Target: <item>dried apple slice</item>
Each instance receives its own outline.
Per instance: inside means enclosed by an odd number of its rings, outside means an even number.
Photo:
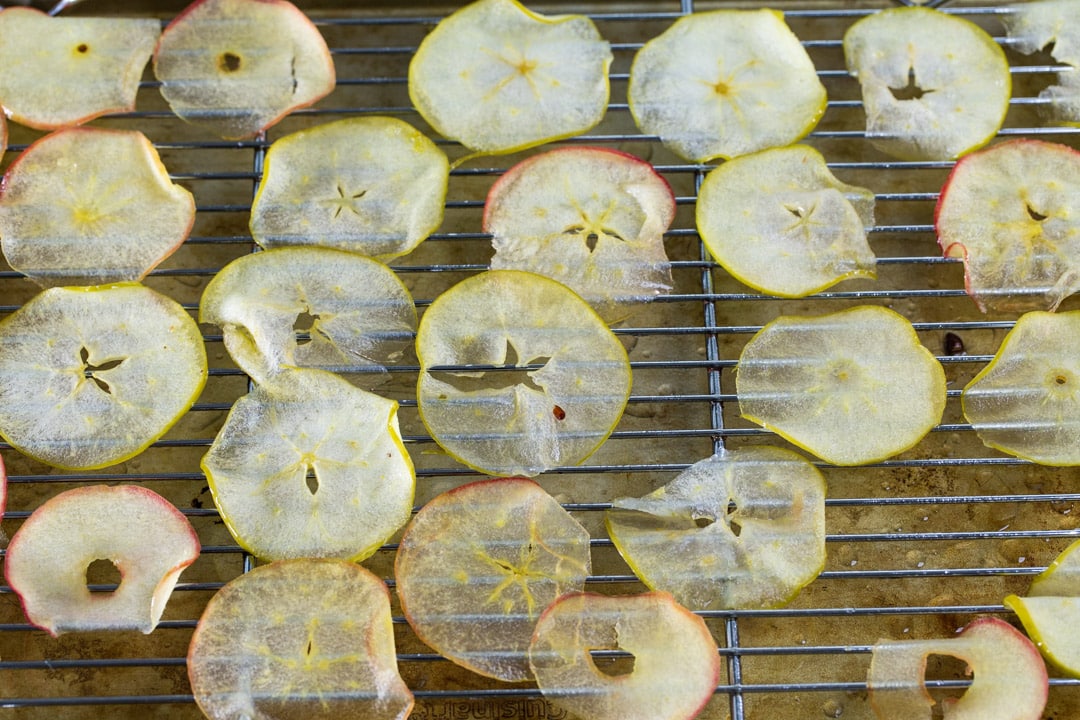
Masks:
[[[500,478],[470,483],[435,497],[418,512],[401,539],[395,563],[397,590],[405,616],[419,638],[452,661],[482,675],[508,681],[532,679],[528,658],[529,643],[541,612],[561,594],[582,589],[591,567],[588,532],[535,482],[521,478]]]
[[[406,720],[413,706],[413,697],[397,669],[389,595],[384,582],[359,565],[339,561],[304,559],[275,563],[259,567],[230,581],[209,601],[193,635],[188,654],[188,674],[196,703],[209,720],[268,720],[275,718]]]
[[[672,593],[679,603],[692,610],[777,607],[788,602],[821,572],[825,561],[825,480],[813,465],[794,452],[770,446],[753,446],[721,453],[693,464],[668,484],[642,498],[617,498],[604,516],[610,538],[635,573],[649,588]]]
[[[20,598],[28,620],[54,636],[69,631],[108,630],[136,630],[149,634],[156,626],[181,572],[195,561],[200,552],[199,540],[189,521],[169,502],[149,489],[127,485],[113,487],[100,485],[70,489],[48,500],[30,515],[11,540],[5,560],[5,579]],[[110,560],[120,572],[121,579],[115,591],[90,593],[85,572],[94,560]]]
[[[361,560],[369,556],[408,520],[412,507],[415,479],[412,463],[399,434],[396,402],[356,388],[333,373],[320,370],[285,368],[236,402],[201,464],[223,521],[239,544],[257,557],[268,560],[319,557]]]
[[[1072,0],[1039,0],[1019,4],[1008,8],[1000,17],[1009,37],[1013,41],[1011,47],[1022,53],[1030,54],[1048,47],[1054,59],[1072,66],[1068,71],[1058,73],[1058,83],[1041,91],[1039,97],[1050,101],[1051,116],[1070,124],[1080,124],[1080,75],[1075,71],[1080,65],[1080,33],[1078,27],[1080,16],[1076,3]]]
[[[322,245],[356,253],[385,261],[410,252],[441,224],[449,174],[449,161],[433,142],[405,122],[390,117],[363,117],[338,121],[288,135],[274,142],[266,156],[263,181],[253,203],[250,224],[253,239],[264,248],[297,245]]]
[[[515,269],[535,272],[561,282],[580,294],[607,323],[624,319],[632,310],[632,306],[669,291],[672,283],[670,265],[664,249],[663,235],[675,215],[675,198],[668,183],[648,163],[624,153],[603,148],[563,148],[533,156],[509,169],[492,187],[485,202],[484,231],[493,233],[492,269]]]
[[[202,337],[196,324],[178,303],[143,286],[131,283],[108,286],[53,288],[40,293],[0,323],[0,434],[15,448],[36,459],[61,468],[77,470],[101,469],[136,456],[161,436],[196,402],[207,377],[207,364]]]
[[[482,153],[493,154],[513,152],[585,132],[600,122],[606,110],[609,95],[608,68],[612,60],[611,47],[600,35],[592,21],[582,15],[546,16],[530,11],[515,0],[477,0],[448,16],[422,41],[409,66],[408,87],[412,103],[437,133]]]
[[[631,372],[624,346],[586,303],[562,284],[533,273],[500,269],[473,276],[441,294],[426,311],[419,325],[416,349],[421,368],[417,392],[420,416],[436,442],[462,463],[492,475],[536,475],[555,466],[580,463],[599,447],[617,425],[630,393]],[[506,369],[476,370],[471,366],[498,366]]]
[[[870,702],[877,716],[883,720],[931,720],[934,701],[925,688],[925,673],[928,655],[945,655],[963,660],[974,675],[973,683],[960,698],[944,700],[944,716],[950,720],[1039,720],[1049,694],[1046,668],[1034,645],[1009,624],[995,617],[981,617],[971,622],[952,638],[903,641],[880,640],[873,648],[868,678]]]
[[[0,13],[0,66],[5,70],[0,76],[0,103],[12,120],[37,129],[50,130],[79,124],[106,114],[134,111],[139,84],[160,32],[160,21],[150,18],[52,17],[36,9],[10,6]]]
[[[1080,152],[1064,145],[1029,139],[1016,139],[992,146],[961,159],[948,176],[936,206],[935,221],[939,244],[945,256],[964,259],[966,290],[982,311],[1052,310],[1080,288]]]
[[[162,94],[178,117],[230,139],[248,138],[271,126],[293,110],[311,105],[334,90],[336,80],[334,65],[325,41],[308,17],[287,0],[195,0],[163,30],[153,54],[153,66]]]
[[[807,135],[817,124],[825,110],[827,95],[809,56],[778,10],[763,9],[702,11],[682,17],[660,35],[647,42],[633,59],[627,93],[631,112],[641,131],[659,136],[664,145],[685,159],[702,162],[719,157],[730,158],[771,147],[787,145]]]
[[[1016,613],[1028,634],[1047,660],[1064,671],[1076,677],[1080,677],[1080,638],[1076,632],[1080,624],[1080,541],[1076,541],[1058,556],[1047,569],[1033,580],[1026,597],[1010,595],[1003,600],[1004,604]]]
[[[736,385],[742,416],[765,427],[828,462],[839,465],[855,465],[880,461],[915,446],[942,417],[946,396],[946,380],[941,365],[921,343],[909,321],[885,307],[861,306],[817,317],[782,316],[766,325],[744,347],[736,369]]]
[[[766,150],[723,163],[707,175],[700,188],[696,207],[697,229],[710,254],[736,279],[762,292],[783,297],[804,297],[852,277],[876,278],[876,259],[866,239],[866,230],[873,225],[874,192],[839,182],[829,170],[821,153],[803,144]]]
[[[529,651],[530,662],[544,698],[581,718],[632,720],[689,720],[697,716],[716,690],[722,668],[717,646],[704,621],[681,606],[667,593],[653,592],[630,596],[607,596],[591,593],[572,593],[559,598],[540,617]],[[633,656],[633,670],[614,677],[600,670],[590,653],[595,650],[625,651]]]
[[[884,152],[905,160],[952,160],[991,141],[1004,121],[1011,94],[1011,78],[1004,52],[988,33],[967,19],[928,8],[902,7],[879,11],[854,23],[844,35],[843,45],[848,71],[860,81],[867,124],[867,137]]]

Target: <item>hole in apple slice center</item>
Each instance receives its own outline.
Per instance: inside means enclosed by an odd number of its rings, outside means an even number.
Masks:
[[[942,654],[931,654],[927,656],[924,680],[942,680],[946,681],[955,680],[973,680],[973,674],[969,674],[967,662],[954,656]],[[940,688],[929,686],[927,690],[935,701],[932,711],[932,717],[936,720],[944,718],[943,709],[945,701],[958,699],[965,692],[965,688]]]
[[[507,339],[503,367],[505,369],[493,370],[475,375],[466,375],[461,373],[438,371],[431,372],[432,376],[449,384],[461,393],[496,390],[502,390],[520,385],[537,392],[544,393],[544,388],[538,385],[533,379],[534,374],[550,361],[550,357],[536,357],[524,362],[519,362],[519,354],[511,342]],[[560,407],[563,417],[559,418],[557,413],[553,413],[557,419],[565,419],[565,409]],[[542,367],[532,369],[525,369],[538,365]]]
[[[316,494],[319,488],[319,481],[316,473],[312,465],[306,463],[305,468],[305,481],[307,489],[312,495]]]
[[[933,91],[921,88],[917,83],[915,77],[915,72],[913,67],[909,67],[907,86],[896,88],[890,87],[889,89],[895,99],[901,101],[912,100],[916,100]]]
[[[103,585],[112,586],[118,586],[122,579],[119,569],[114,562],[108,559],[94,559],[87,567],[85,575],[88,588],[92,586],[99,586]],[[97,590],[100,592],[114,592],[114,588],[107,590]]]
[[[615,650],[590,650],[590,656],[594,665],[601,674],[614,678],[619,678],[631,675],[634,671],[635,665],[635,659],[634,655],[623,650],[617,649]]]
[[[293,329],[296,340],[298,346],[304,345],[311,342],[315,324],[318,319],[318,315],[311,315],[307,309],[298,314],[293,324]]]

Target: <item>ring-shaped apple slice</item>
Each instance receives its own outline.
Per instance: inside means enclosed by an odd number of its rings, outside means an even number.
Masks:
[[[670,592],[680,604],[692,610],[776,607],[785,604],[820,573],[825,563],[825,480],[819,471],[801,456],[789,450],[767,446],[752,446],[720,453],[692,465],[668,484],[642,498],[616,498],[604,517],[611,540],[638,577],[652,589]]]
[[[196,560],[200,552],[200,541],[188,520],[166,499],[147,489],[132,485],[110,486],[99,485],[66,490],[38,507],[17,531],[9,544],[5,561],[5,579],[20,598],[28,620],[54,636],[71,631],[108,630],[136,630],[149,634],[156,626],[181,572]],[[109,592],[91,592],[87,585],[86,570],[94,560],[111,560],[122,576],[116,589]]]
[[[178,303],[141,285],[132,283],[107,286],[53,288],[40,293],[0,323],[0,433],[13,447],[38,460],[68,470],[91,470],[117,464],[137,455],[163,435],[191,406],[200,394],[207,377],[207,363],[202,336],[195,322]]]
[[[448,158],[431,140],[403,121],[387,117],[361,117],[332,122],[282,137],[272,144],[265,159],[264,176],[251,210],[250,229],[254,240],[264,248],[300,245],[328,246],[385,261],[410,252],[441,224],[449,174]]]
[[[803,144],[771,149],[727,161],[710,172],[700,187],[696,208],[697,229],[710,254],[736,279],[760,291],[783,297],[804,297],[852,277],[876,278],[876,259],[867,241],[866,232],[874,223],[874,193],[868,190],[842,183],[831,174],[821,153]]]
[[[599,123],[606,111],[609,95],[608,68],[612,60],[611,48],[584,14],[546,16],[530,11],[515,0],[476,0],[442,20],[421,43],[409,66],[408,85],[411,100],[424,119],[442,136],[484,154],[509,153],[582,133]]]
[[[866,118],[867,137],[882,151],[905,160],[952,160],[988,143],[1003,125],[1011,94],[1011,77],[1004,51],[984,29],[961,17],[923,7],[900,7],[876,12],[854,23],[844,35],[843,44],[848,72],[859,79]]]
[[[1022,53],[1031,54],[1049,47],[1052,58],[1072,66],[1066,71],[1058,73],[1058,83],[1042,90],[1038,98],[1050,101],[1051,115],[1058,120],[1075,125],[1080,123],[1080,75],[1077,71],[1080,66],[1080,14],[1076,3],[1071,0],[1037,0],[1012,5],[1000,17],[1009,37],[1013,41],[1010,47]]]
[[[467,484],[437,496],[418,512],[402,537],[395,562],[396,589],[406,618],[420,639],[454,662],[482,675],[508,681],[532,679],[527,652],[538,617],[561,594],[582,589],[591,566],[588,532],[535,482],[521,478],[499,478]]]
[[[1004,604],[1016,613],[1028,634],[1047,660],[1064,671],[1075,677],[1080,677],[1080,637],[1077,632],[1080,622],[1080,541],[1075,541],[1063,551],[1044,572],[1034,578],[1026,596],[1009,595],[1003,600]]]
[[[742,416],[761,425],[828,462],[839,465],[855,465],[880,461],[913,447],[939,422],[945,407],[946,381],[942,366],[920,342],[910,322],[896,312],[880,306],[861,306],[817,317],[782,316],[763,327],[744,347],[736,369],[736,385]]]
[[[338,720],[342,718],[364,718],[368,720],[406,720],[413,706],[413,696],[398,672],[388,589],[382,581],[365,568],[343,561],[300,559],[263,565],[230,581],[210,599],[193,635],[188,654],[188,674],[196,703],[209,720],[307,718],[311,720]]]
[[[809,56],[778,10],[763,9],[698,12],[682,17],[660,35],[647,42],[633,59],[627,93],[630,110],[639,128],[646,134],[658,135],[664,145],[685,159],[702,162],[720,157],[730,158],[771,147],[788,145],[807,135],[817,124],[826,108],[827,95]]]
[[[478,274],[452,287],[437,298],[424,313],[418,329],[416,351],[421,366],[417,392],[420,416],[436,443],[458,460],[487,474],[534,476],[559,465],[574,465],[584,460],[602,444],[618,422],[630,394],[631,373],[627,354],[620,341],[586,303],[564,285],[539,275],[516,270],[499,270]]]

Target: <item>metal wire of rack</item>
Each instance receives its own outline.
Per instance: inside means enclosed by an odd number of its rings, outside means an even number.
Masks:
[[[786,608],[701,613],[720,645],[728,673],[701,717],[743,719],[823,717],[870,718],[865,679],[869,648],[879,638],[946,636],[980,613],[1010,617],[1000,599],[1018,591],[1080,532],[1080,492],[1072,469],[1041,467],[990,451],[978,441],[959,409],[959,390],[989,360],[1016,317],[979,314],[964,292],[960,264],[938,255],[931,212],[951,162],[895,162],[866,142],[858,86],[845,71],[839,37],[852,21],[889,3],[776,3],[815,61],[830,98],[824,119],[806,141],[820,149],[840,179],[876,191],[878,221],[870,240],[879,258],[877,281],[849,281],[805,300],[779,300],[748,291],[712,262],[697,237],[692,215],[697,189],[710,166],[685,163],[634,127],[624,98],[630,60],[637,49],[684,13],[717,7],[757,5],[686,0],[631,0],[586,9],[613,45],[612,102],[601,126],[565,143],[617,147],[652,162],[675,188],[679,210],[666,242],[674,264],[675,289],[615,330],[630,352],[635,384],[626,415],[607,443],[582,466],[558,468],[538,480],[591,531],[594,569],[588,587],[608,594],[643,590],[603,531],[602,514],[614,496],[643,494],[722,446],[782,441],[740,418],[732,374],[741,347],[764,323],[781,314],[819,314],[862,303],[886,304],[912,320],[921,340],[937,354],[950,381],[946,415],[920,445],[892,460],[850,469],[819,464],[827,478],[827,569]],[[184,655],[192,629],[213,591],[254,564],[225,531],[209,498],[198,462],[248,380],[226,357],[217,328],[203,326],[211,373],[204,396],[173,430],[139,458],[95,474],[54,471],[4,448],[10,474],[9,509],[2,526],[9,536],[43,500],[75,484],[141,482],[174,501],[199,530],[204,555],[183,575],[158,629],[148,636],[89,634],[51,639],[27,624],[9,587],[0,588],[0,705],[24,717],[141,717],[198,718],[186,680]],[[304,4],[332,46],[339,79],[336,92],[314,108],[297,112],[259,139],[229,143],[200,135],[171,116],[151,79],[142,83],[138,111],[97,121],[99,125],[142,129],[153,141],[176,180],[195,192],[198,218],[192,236],[178,253],[145,281],[196,311],[202,288],[223,264],[253,249],[245,222],[268,145],[288,132],[343,116],[389,113],[430,132],[407,99],[406,66],[421,37],[451,8],[327,10]],[[446,287],[485,268],[492,251],[478,220],[486,190],[521,155],[473,161],[453,171],[443,227],[417,250],[393,265],[423,308]],[[497,685],[446,662],[414,637],[394,604],[400,670],[418,699],[413,718],[566,717],[529,684]],[[1080,147],[1080,129],[1049,124],[1040,114],[1039,91],[1063,68],[1048,58],[1013,54],[997,20],[1004,4],[946,7],[987,28],[1007,50],[1014,82],[1013,102],[1000,137],[1036,136]],[[379,391],[400,401],[403,432],[417,468],[417,505],[476,475],[439,453],[417,417],[414,387],[419,367],[408,358],[390,370]],[[1080,681],[1053,674],[1046,717],[1080,717]],[[0,313],[8,315],[35,293],[17,273],[0,269]],[[934,694],[956,694],[967,685],[960,666],[934,664],[929,685]],[[393,542],[364,563],[392,585]],[[37,135],[14,128],[7,163]],[[963,354],[946,354],[944,333],[962,338]],[[92,591],[110,591],[116,579],[88,577]],[[537,11],[575,11],[568,3],[534,4]],[[462,148],[436,139],[453,158]]]

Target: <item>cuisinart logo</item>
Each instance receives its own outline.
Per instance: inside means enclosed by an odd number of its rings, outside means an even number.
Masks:
[[[512,718],[516,720],[562,720],[568,717],[566,711],[549,705],[541,699],[526,698],[501,702],[450,700],[429,700],[418,702],[413,712],[410,716],[410,720],[496,720]]]

